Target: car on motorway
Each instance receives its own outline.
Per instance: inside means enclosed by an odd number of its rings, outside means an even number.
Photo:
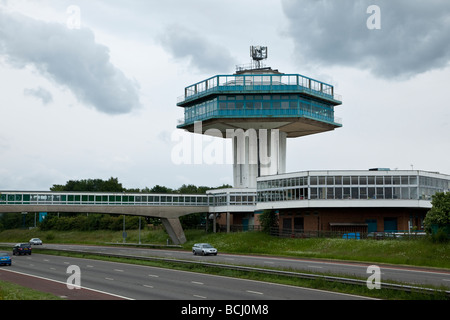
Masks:
[[[32,245],[41,245],[43,244],[41,239],[37,238],[33,238],[29,240],[29,243]]]
[[[194,255],[198,254],[205,255],[217,255],[218,250],[211,245],[212,244],[206,243],[199,243],[193,245],[192,250]]]
[[[0,252],[0,265],[7,265],[11,266],[12,262],[12,260],[9,254],[5,252]]]
[[[19,255],[26,254],[31,255],[32,251],[31,246],[29,243],[17,243],[13,248],[13,255]]]
[[[391,239],[396,238],[396,234],[391,232],[370,232],[372,233],[368,233],[367,237],[369,238],[378,239]],[[402,236],[398,236],[399,239]]]

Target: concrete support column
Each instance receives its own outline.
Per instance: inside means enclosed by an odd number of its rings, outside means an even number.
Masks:
[[[256,188],[256,179],[258,175],[258,149],[257,145],[258,141],[257,136],[257,131],[253,129],[246,130],[238,129],[228,136],[232,138],[233,154],[233,172],[234,188]]]
[[[279,138],[280,136],[279,145],[279,151],[278,158],[279,156],[278,165],[278,173],[276,174],[282,174],[286,173],[286,162],[287,142],[287,133],[285,132],[279,132]]]
[[[176,244],[183,244],[187,241],[179,219],[180,218],[161,218],[161,220],[173,243]]]
[[[228,234],[230,231],[230,212],[227,212],[226,215],[226,228]]]
[[[233,152],[233,175],[235,188],[256,188],[256,178],[259,176],[271,175],[285,173],[286,169],[286,159],[287,133],[274,129],[249,129],[245,131],[241,129],[226,133],[228,138],[232,138]]]
[[[259,135],[259,163],[260,169],[259,176],[272,175],[285,173],[286,167],[286,158],[287,134],[278,130],[260,130]]]

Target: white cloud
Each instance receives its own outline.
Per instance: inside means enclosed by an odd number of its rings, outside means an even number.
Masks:
[[[341,0],[337,1],[331,0],[314,1],[306,0],[283,0],[283,8],[290,25],[287,32],[295,43],[297,51],[303,62],[308,64],[315,63],[322,66],[348,66],[368,70],[377,76],[389,79],[406,79],[427,71],[446,67],[450,59],[450,2],[446,0],[423,1],[417,0],[380,0],[376,1],[368,0]],[[366,24],[368,19],[377,18],[373,12],[367,12],[368,7],[374,4],[380,8],[379,20],[380,29],[369,29]]]
[[[52,102],[53,101],[53,97],[51,93],[47,90],[39,86],[39,87],[34,89],[32,88],[25,88],[24,91],[24,95],[28,96],[32,96],[42,101],[43,104],[46,105]]]
[[[86,28],[70,30],[65,25],[41,21],[17,14],[10,14],[0,11],[0,55],[6,56],[6,61],[15,68],[23,68],[29,65],[33,66],[41,75],[53,81],[57,84],[70,89],[80,102],[93,107],[99,111],[110,114],[118,114],[131,112],[135,108],[140,107],[138,84],[128,79],[121,70],[115,67],[110,61],[108,48],[97,43],[93,32]]]
[[[176,24],[171,25],[166,27],[163,34],[160,37],[160,41],[163,46],[174,58],[189,61],[191,69],[195,69],[207,73],[211,73],[224,72],[234,68],[236,64],[236,60],[231,55],[228,48],[225,47],[207,40],[205,36],[200,35],[199,33],[184,26]]]

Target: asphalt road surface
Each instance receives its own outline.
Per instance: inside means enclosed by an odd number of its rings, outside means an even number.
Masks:
[[[446,269],[416,268],[418,267],[385,265],[373,263],[357,263],[333,261],[308,259],[287,258],[249,255],[241,255],[223,254],[219,252],[217,256],[194,256],[192,252],[179,250],[146,249],[142,248],[124,247],[72,245],[44,244],[42,248],[49,248],[75,250],[80,250],[92,252],[112,253],[141,256],[148,256],[200,261],[205,261],[215,263],[272,268],[285,268],[300,271],[310,271],[316,273],[323,273],[344,276],[356,276],[366,279],[372,274],[368,272],[368,267],[372,265],[378,265],[381,270],[381,282],[388,280],[395,281],[410,285],[428,284],[438,286],[450,287],[450,270]]]
[[[68,268],[75,266],[79,268],[79,274],[80,286],[112,297],[124,299],[143,300],[232,300],[236,301],[263,300],[357,300],[366,298],[356,296],[302,288],[285,285],[272,284],[258,281],[254,281],[182,271],[120,263],[33,253],[29,256],[14,256],[12,266],[0,267],[0,274],[11,272],[17,275],[41,277],[39,279],[50,279],[61,284],[68,283],[73,286],[77,284],[72,276],[76,273],[68,272]],[[66,293],[60,294],[69,296],[74,289],[69,289],[66,284]],[[114,250],[123,250],[118,247]]]

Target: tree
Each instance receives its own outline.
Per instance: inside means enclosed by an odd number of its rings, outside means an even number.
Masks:
[[[121,183],[119,183],[118,178],[111,177],[109,180],[95,179],[71,180],[67,181],[65,185],[54,185],[49,189],[52,191],[64,191],[87,192],[121,192],[125,191]]]
[[[434,225],[441,229],[446,229],[444,228],[450,229],[450,192],[445,193],[443,192],[439,192],[432,196],[432,202],[431,200],[432,207],[427,213],[424,222],[425,228],[429,234],[431,232],[433,224]]]
[[[262,229],[263,232],[270,234],[272,229],[278,227],[278,218],[276,213],[272,210],[264,210],[262,214],[259,215],[259,219]]]
[[[149,190],[151,194],[152,193],[172,193],[173,191],[173,190],[167,187],[158,185],[156,185],[151,189]]]

